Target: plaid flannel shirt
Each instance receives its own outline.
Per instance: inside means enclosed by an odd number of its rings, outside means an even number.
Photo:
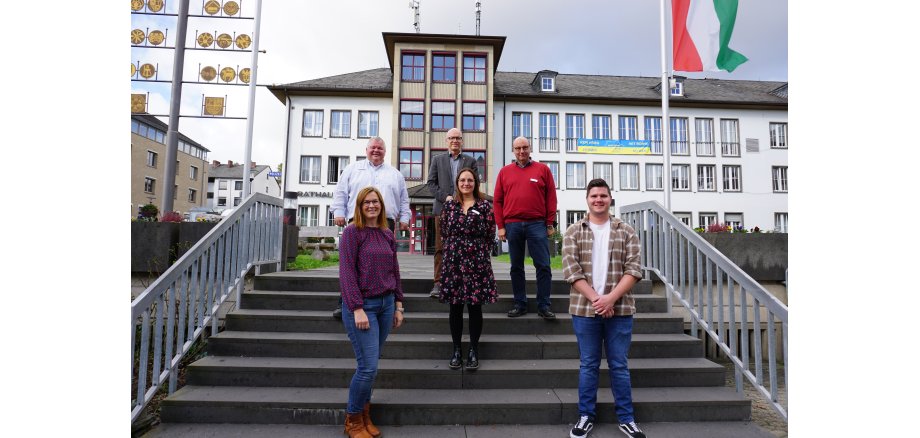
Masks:
[[[641,280],[642,276],[640,264],[640,246],[637,234],[633,228],[619,219],[610,215],[609,256],[609,265],[604,289],[608,294],[625,274],[629,274]],[[566,281],[572,285],[578,280],[583,279],[593,286],[592,252],[594,236],[587,217],[569,226],[564,235],[563,244],[563,273]],[[595,313],[591,302],[572,286],[570,290],[569,314],[594,318]],[[636,313],[635,300],[630,291],[622,296],[614,305],[614,316],[628,316]]]

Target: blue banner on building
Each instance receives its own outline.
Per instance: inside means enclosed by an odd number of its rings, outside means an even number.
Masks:
[[[576,151],[584,153],[609,154],[630,155],[646,155],[651,154],[650,144],[650,140],[623,140],[601,139],[590,139],[578,138]]]

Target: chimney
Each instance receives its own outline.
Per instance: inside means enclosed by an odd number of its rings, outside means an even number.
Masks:
[[[220,162],[217,160],[213,160],[212,162],[212,166],[217,167],[221,166],[220,165]]]
[[[228,167],[232,168],[234,165],[233,161],[229,160],[228,161]]]
[[[251,169],[254,169],[256,167],[256,163],[257,162],[253,161],[251,163]]]

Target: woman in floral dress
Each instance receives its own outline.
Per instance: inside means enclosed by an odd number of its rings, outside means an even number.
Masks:
[[[478,354],[478,343],[482,330],[482,304],[497,302],[497,293],[490,256],[494,244],[495,226],[492,206],[480,192],[479,180],[471,169],[465,168],[458,172],[455,184],[455,196],[445,203],[441,213],[441,234],[443,241],[444,261],[441,266],[440,301],[450,304],[450,326],[454,351],[449,363],[450,369],[459,369],[461,365],[461,340],[463,328],[463,306],[468,308],[470,341],[466,367],[471,370],[479,367]]]

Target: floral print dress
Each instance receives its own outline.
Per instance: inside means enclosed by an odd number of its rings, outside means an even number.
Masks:
[[[440,222],[443,251],[443,261],[441,265],[440,301],[452,304],[474,304],[495,303],[498,296],[490,256],[494,244],[495,224],[491,202],[479,200],[464,214],[460,203],[454,199],[445,203],[442,210]]]

